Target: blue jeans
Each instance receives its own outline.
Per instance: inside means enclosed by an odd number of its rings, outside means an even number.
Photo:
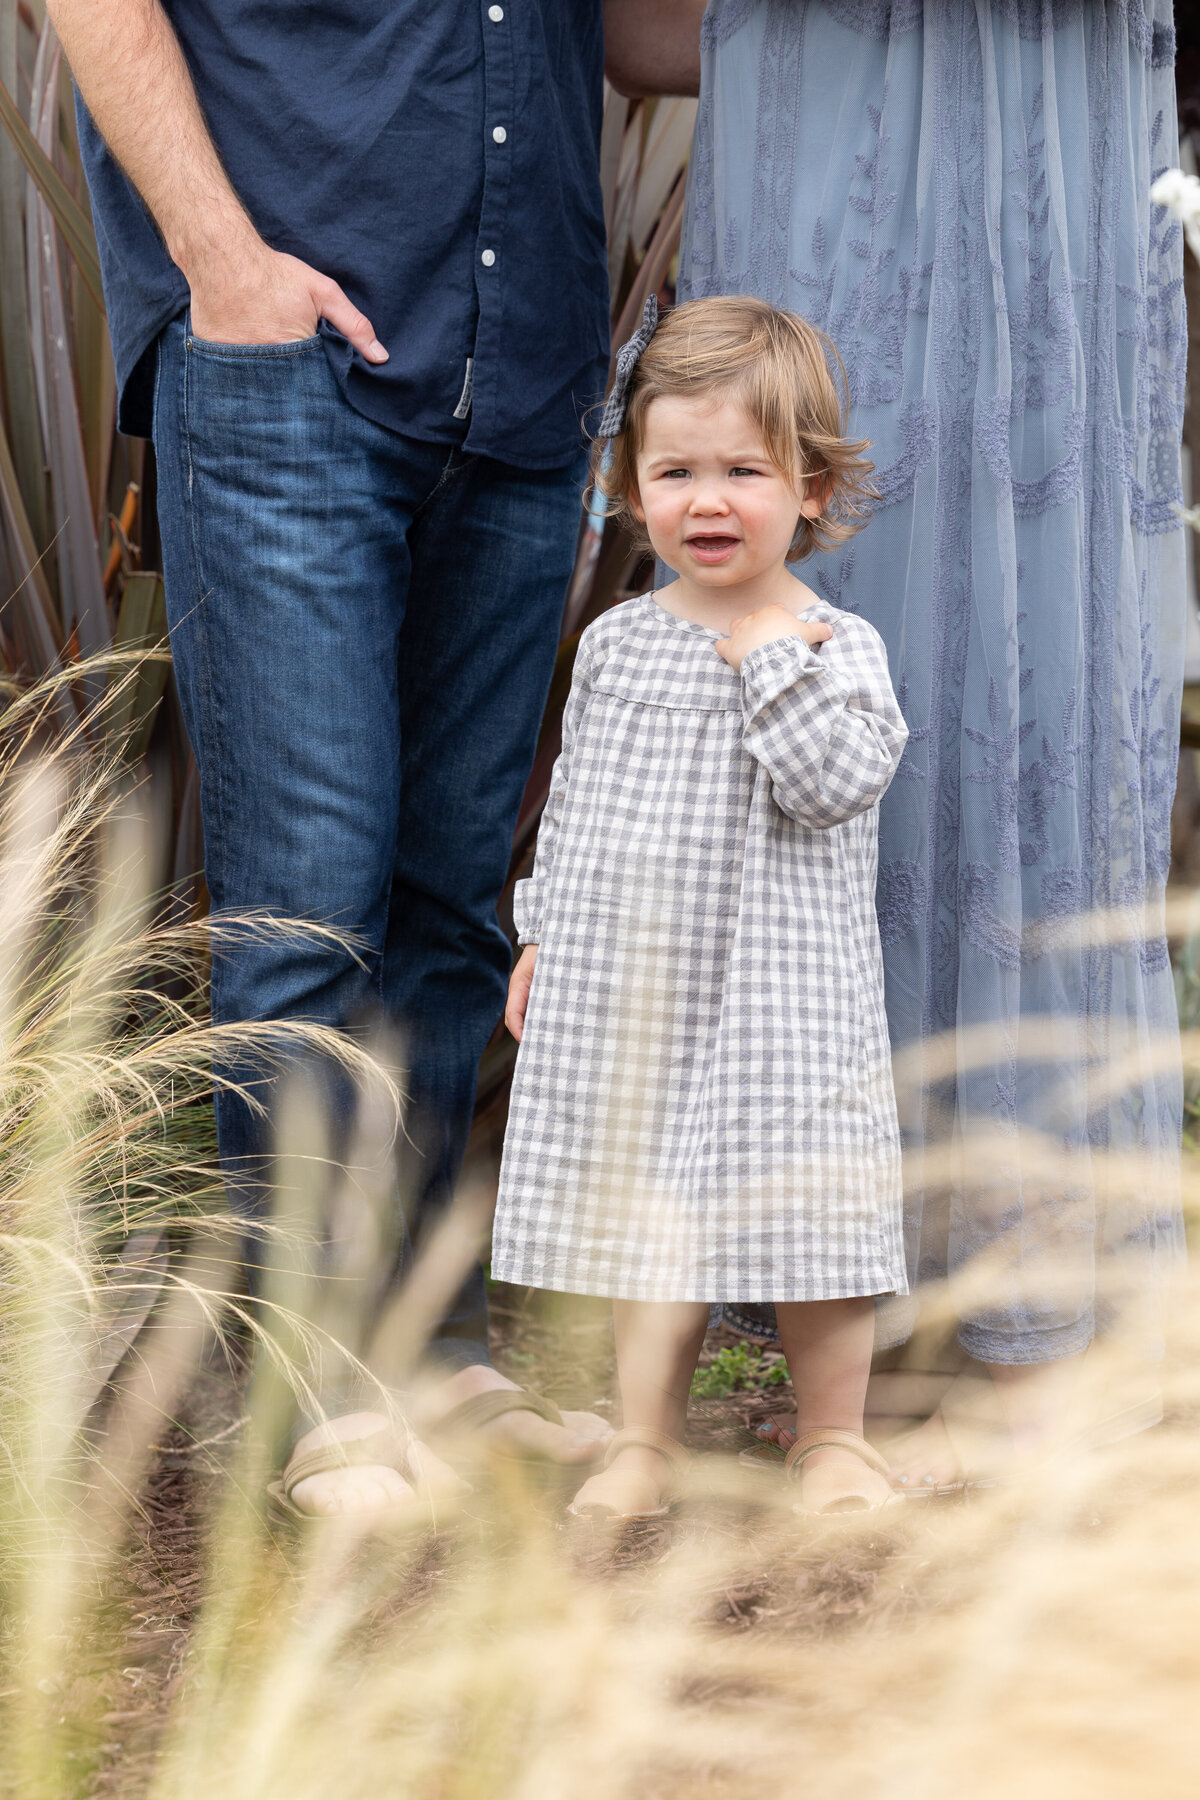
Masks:
[[[320,338],[271,346],[220,346],[194,339],[179,319],[160,338],[155,406],[160,522],[174,670],[201,781],[206,875],[215,915],[254,909],[329,922],[360,940],[360,955],[310,943],[244,942],[213,958],[212,1007],[215,1022],[315,1020],[342,1028],[378,1010],[401,1029],[412,1095],[407,1128],[417,1147],[416,1228],[452,1193],[470,1125],[478,1060],[503,1008],[511,951],[494,913],[551,676],[579,514],[582,467],[532,473],[392,433],[352,410],[333,381]],[[240,1095],[217,1092],[218,1137],[232,1206],[250,1218],[263,1210],[269,1136]],[[488,1360],[484,1273],[475,1269],[432,1348],[451,1364]]]

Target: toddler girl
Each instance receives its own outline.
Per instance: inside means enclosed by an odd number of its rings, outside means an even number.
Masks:
[[[583,633],[533,874],[516,889],[520,957],[512,977],[506,1022],[520,1041],[494,1231],[493,1272],[508,1282],[612,1298],[624,1427],[572,1510],[626,1519],[665,1513],[680,1466],[688,1394],[712,1301],[773,1301],[798,1405],[797,1440],[787,1459],[802,1511],[877,1507],[892,1495],[886,1465],[861,1436],[876,1294],[905,1292],[898,1140],[874,903],[878,802],[895,772],[906,738],[881,639],[869,624],[820,600],[785,564],[848,538],[867,512],[865,445],[847,442],[829,342],[798,317],[743,297],[683,304],[656,327],[655,305],[618,360],[618,379],[602,420],[593,473],[597,489],[639,523],[676,582],[610,610]]]

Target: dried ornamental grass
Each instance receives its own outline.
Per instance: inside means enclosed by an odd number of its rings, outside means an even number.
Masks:
[[[337,1172],[307,1087],[294,1088],[283,1110],[268,1331],[200,1443],[169,1427],[210,1373],[214,1322],[230,1307],[232,1238],[212,1184],[211,1146],[175,1129],[203,1089],[215,1039],[203,1016],[195,929],[154,926],[135,793],[85,746],[39,757],[39,707],[28,705],[9,736],[0,778],[0,1034],[8,1131],[0,1152],[3,1268],[0,1429],[11,1477],[0,1490],[0,1793],[22,1800],[98,1795],[265,1800],[391,1794],[402,1800],[720,1800],[736,1794],[905,1797],[1190,1794],[1197,1760],[1195,1623],[1200,1589],[1194,1498],[1200,1478],[1200,1310],[1190,1274],[1169,1297],[1164,1426],[1106,1450],[1071,1455],[958,1503],[914,1502],[881,1518],[798,1520],[783,1485],[722,1455],[701,1455],[679,1518],[613,1540],[564,1532],[560,1499],[503,1470],[421,1528],[389,1536],[331,1523],[299,1536],[272,1523],[261,1502],[290,1407],[338,1336],[420,1399],[414,1356],[479,1227],[468,1195],[368,1345],[353,1299],[381,1258],[393,1180],[396,1086],[363,1055],[353,1073],[364,1095],[356,1147]],[[166,1227],[174,1246],[155,1319],[97,1407],[87,1376],[111,1298],[114,1249],[128,1229]],[[1082,1419],[1109,1411],[1145,1377],[1137,1318],[1088,1359],[1072,1408]],[[569,1312],[541,1361],[578,1370],[579,1403],[595,1399],[607,1364],[602,1330],[584,1349]],[[933,1322],[1007,1278],[1002,1259],[925,1298]],[[315,1281],[310,1262],[332,1187],[343,1225],[338,1280]],[[915,1185],[1013,1148],[981,1139],[908,1172]],[[1179,1177],[1124,1155],[1101,1173],[1114,1196]],[[1047,1137],[1020,1147],[1041,1180],[1071,1187],[1080,1174]],[[1040,1066],[1074,1067],[1082,1048],[1047,1022],[1025,1044]],[[1080,936],[1121,942],[1154,926],[1127,915],[1079,922]],[[1110,1071],[1090,1043],[1097,1092],[1147,1073],[1118,1046]],[[935,1044],[922,1068],[898,1066],[902,1102],[941,1068]],[[155,1681],[153,1708],[121,1702]],[[1183,1192],[1194,1216],[1196,1180],[1189,1162]]]

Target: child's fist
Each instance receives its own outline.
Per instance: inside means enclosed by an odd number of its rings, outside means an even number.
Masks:
[[[810,646],[816,646],[832,637],[832,627],[824,621],[802,621],[781,604],[772,604],[732,622],[729,636],[718,640],[715,646],[717,652],[733,669],[740,669],[744,657],[758,647],[788,637],[799,637]]]
[[[519,1043],[522,1038],[526,1011],[537,955],[537,944],[530,944],[524,948],[513,969],[510,979],[504,1024]]]

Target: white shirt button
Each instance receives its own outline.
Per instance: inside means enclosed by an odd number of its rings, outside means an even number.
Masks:
[[[507,135],[507,130],[502,126],[498,125],[493,128],[492,135],[493,141],[498,144],[502,144],[506,141]]]
[[[496,259],[496,255],[495,251],[489,248],[484,250],[481,254],[481,261],[484,266],[490,268],[495,264]]]
[[[498,5],[491,5],[488,10],[488,17],[491,22],[496,23],[502,22],[504,15],[504,10],[502,6]]]

